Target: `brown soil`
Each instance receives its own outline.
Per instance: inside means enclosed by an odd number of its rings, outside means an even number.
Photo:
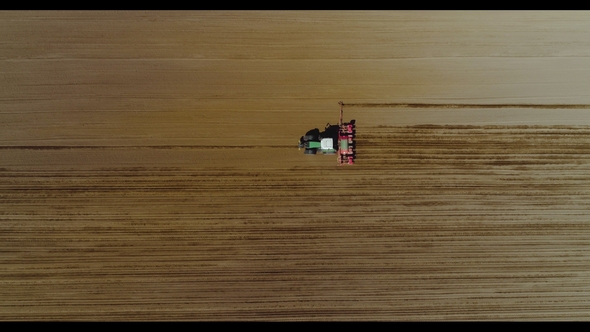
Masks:
[[[588,88],[590,12],[514,12],[294,11],[111,12],[0,11],[0,320],[588,320],[590,316],[590,223],[590,116]],[[344,120],[357,119],[357,165],[338,167],[335,156],[306,156],[295,145],[306,130],[338,121],[339,100],[345,101]]]

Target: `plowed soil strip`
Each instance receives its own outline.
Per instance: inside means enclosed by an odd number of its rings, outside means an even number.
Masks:
[[[387,107],[392,108],[417,108],[440,109],[491,109],[506,108],[529,109],[586,109],[590,110],[590,104],[456,104],[434,103],[345,103],[344,107],[356,107],[379,108]]]

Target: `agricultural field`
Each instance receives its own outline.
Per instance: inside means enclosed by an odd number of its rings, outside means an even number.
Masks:
[[[590,12],[584,11],[6,11],[0,12],[0,320],[85,321],[185,320],[208,321],[302,321],[590,320],[590,54]],[[297,147],[298,138],[310,129],[339,122],[339,101],[344,101],[344,120],[356,119],[356,165],[337,166],[336,156],[305,155]]]

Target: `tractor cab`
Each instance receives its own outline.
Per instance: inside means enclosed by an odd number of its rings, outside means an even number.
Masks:
[[[299,148],[305,148],[304,154],[337,154],[338,134],[338,126],[334,125],[331,125],[328,123],[325,128],[325,130],[321,132],[316,128],[309,131],[303,136],[299,139]]]
[[[299,140],[298,145],[299,149],[304,148],[304,154],[308,154],[312,155],[319,154],[338,154],[338,165],[346,164],[353,165],[356,157],[356,147],[355,140],[356,132],[355,119],[347,123],[342,123],[343,103],[340,101],[340,120],[338,125],[333,125],[327,124],[322,132],[317,128],[310,130],[303,136]]]

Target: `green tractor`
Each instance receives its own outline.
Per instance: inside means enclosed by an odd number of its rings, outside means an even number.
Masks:
[[[345,123],[342,122],[343,108],[344,103],[340,102],[340,119],[338,125],[330,125],[330,122],[325,126],[324,131],[320,132],[318,128],[312,129],[299,139],[298,149],[305,148],[304,154],[312,155],[321,154],[338,155],[338,165],[348,164],[353,165],[356,157],[356,131],[355,120]]]

